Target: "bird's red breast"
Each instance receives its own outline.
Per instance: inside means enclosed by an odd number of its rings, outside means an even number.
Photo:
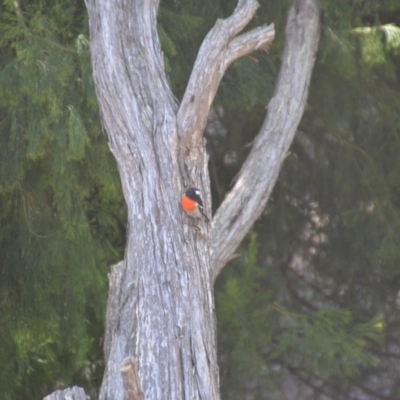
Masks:
[[[197,210],[198,206],[197,202],[191,199],[187,196],[184,194],[181,199],[181,203],[182,207],[187,213],[191,213]]]

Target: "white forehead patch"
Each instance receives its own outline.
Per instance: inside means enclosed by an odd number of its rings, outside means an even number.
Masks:
[[[195,192],[195,193],[198,197],[200,195],[200,191],[196,189]]]

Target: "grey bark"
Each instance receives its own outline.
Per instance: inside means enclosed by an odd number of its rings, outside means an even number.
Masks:
[[[105,341],[106,367],[100,399],[122,399],[124,395],[123,379],[120,370],[122,359],[131,356],[136,360],[142,389],[147,399],[219,399],[218,369],[216,359],[214,307],[212,283],[209,260],[209,226],[198,221],[199,229],[195,229],[182,212],[178,203],[181,192],[188,186],[199,186],[206,195],[205,201],[206,209],[210,210],[207,162],[202,136],[209,109],[223,72],[234,59],[271,42],[273,35],[265,34],[274,29],[265,27],[241,37],[235,36],[252,17],[257,7],[255,0],[241,1],[230,19],[218,21],[202,45],[187,91],[179,109],[168,85],[164,70],[162,55],[156,32],[157,1],[142,0],[132,1],[125,0],[103,1],[87,0],[90,29],[93,72],[103,125],[108,135],[110,147],[117,161],[124,193],[128,208],[128,229],[125,259],[121,266],[121,276],[110,293],[113,312],[106,329],[108,336]]]
[[[210,213],[210,188],[203,134],[209,111],[220,81],[228,66],[236,59],[258,49],[266,49],[274,38],[274,26],[266,26],[238,35],[254,15],[258,5],[255,0],[241,0],[231,17],[217,21],[201,46],[188,86],[180,107],[176,104],[165,75],[162,55],[156,31],[157,0],[86,0],[89,18],[93,72],[103,125],[108,135],[110,149],[116,158],[128,211],[128,228],[125,260],[112,269],[107,315],[105,345],[105,371],[100,399],[122,400],[129,390],[121,365],[125,358],[132,357],[137,367],[140,390],[146,399],[201,399],[212,400],[219,399],[218,368],[216,358],[213,280],[225,264],[264,206],[303,111],[318,38],[318,12],[313,0],[296,0],[290,14],[286,32],[287,42],[276,92],[270,103],[268,117],[233,190],[224,203],[223,210],[218,211],[212,226],[212,241],[210,245],[211,228],[203,221],[191,222],[179,207],[179,198],[185,187],[196,186],[203,190],[206,211]],[[259,171],[260,164],[272,169],[268,174]],[[287,76],[297,66],[296,79]],[[306,32],[306,24],[310,24],[314,37]],[[259,202],[255,205],[248,196],[250,192]],[[269,154],[265,160],[259,153]],[[269,123],[273,111],[275,119]]]
[[[319,10],[315,0],[295,0],[290,10],[285,32],[285,46],[278,78],[273,96],[269,103],[267,116],[257,137],[254,142],[252,150],[238,175],[234,186],[219,208],[213,220],[211,247],[211,263],[213,270],[212,274],[214,280],[232,256],[234,252],[265,207],[274,185],[305,108],[311,76],[319,40],[320,21]]]

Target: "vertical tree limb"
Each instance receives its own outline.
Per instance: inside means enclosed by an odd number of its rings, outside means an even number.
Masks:
[[[224,20],[219,19],[203,41],[198,54],[177,116],[178,131],[183,140],[184,145],[193,147],[200,142],[207,122],[208,114],[221,80],[226,70],[234,60],[268,46],[274,38],[275,32],[273,24],[257,28],[239,37],[235,37],[247,24],[253,17],[259,5],[256,0],[241,0],[231,16]]]
[[[315,0],[295,0],[290,10],[285,33],[285,46],[280,70],[274,94],[268,106],[268,114],[254,143],[253,147],[238,176],[235,185],[218,210],[213,221],[211,247],[211,261],[213,278],[215,279],[221,271],[265,207],[277,178],[283,162],[296,131],[306,104],[309,84],[318,46],[320,26],[320,19],[319,10]]]
[[[265,50],[272,42],[275,34],[274,25],[264,26],[254,29],[240,36],[236,36],[248,23],[253,17],[259,5],[256,0],[240,0],[232,15],[224,20],[219,19],[207,35],[200,48],[184,95],[177,116],[177,128],[180,139],[179,150],[179,159],[185,187],[192,186],[197,186],[203,189],[206,210],[210,211],[210,187],[208,177],[208,161],[203,140],[203,135],[211,105],[215,97],[221,80],[229,65],[238,58],[260,49]]]

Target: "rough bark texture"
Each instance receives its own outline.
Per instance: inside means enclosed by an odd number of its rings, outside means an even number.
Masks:
[[[266,45],[273,39],[272,27],[261,28],[235,39],[236,35],[252,17],[257,7],[255,0],[241,0],[232,17],[218,21],[201,48],[186,94],[179,110],[169,87],[164,70],[162,55],[156,31],[157,0],[86,0],[89,18],[92,60],[96,90],[103,124],[108,136],[110,148],[117,161],[124,193],[128,208],[128,224],[127,244],[124,261],[114,268],[110,280],[110,294],[105,343],[106,366],[100,399],[124,399],[123,377],[120,370],[122,361],[127,357],[133,357],[137,364],[140,385],[146,399],[219,399],[218,369],[216,359],[214,305],[209,252],[210,228],[199,220],[196,228],[179,207],[179,196],[188,186],[197,186],[203,190],[206,210],[210,210],[209,181],[206,156],[202,135],[210,106],[223,73],[234,59]]]
[[[295,0],[290,11],[285,33],[285,46],[279,75],[276,85],[274,94],[268,106],[268,114],[260,131],[253,145],[252,150],[237,177],[235,185],[218,210],[213,220],[211,247],[211,263],[214,280],[232,256],[234,252],[265,207],[274,185],[305,108],[310,80],[319,40],[320,20],[319,11],[315,0]]]
[[[141,387],[147,399],[218,398],[218,372],[215,353],[215,330],[211,280],[207,271],[209,260],[207,246],[209,236],[205,226],[202,236],[186,225],[187,236],[181,226],[188,222],[179,208],[179,194],[183,189],[178,161],[178,139],[176,123],[177,106],[166,79],[156,28],[157,1],[142,0],[100,1],[87,1],[89,16],[93,72],[103,125],[108,135],[110,148],[116,157],[128,210],[128,224],[127,245],[118,289],[111,294],[115,308],[113,323],[106,331],[112,336],[107,341],[106,366],[100,399],[124,399],[124,386],[120,370],[123,359],[132,355],[137,362]],[[205,167],[200,165],[199,171],[205,171]],[[201,148],[198,154],[205,154]]]
[[[86,0],[89,16],[92,59],[96,89],[103,125],[108,135],[110,148],[116,158],[128,209],[129,225],[125,260],[113,267],[111,274],[104,349],[106,366],[100,398],[116,400],[129,399],[194,399],[213,400],[219,398],[218,368],[216,360],[213,282],[265,206],[304,109],[319,33],[319,15],[315,0],[294,0],[286,29],[286,44],[276,91],[268,107],[268,115],[234,187],[215,216],[212,227],[212,244],[210,261],[210,230],[208,225],[200,221],[193,225],[179,208],[179,194],[190,185],[203,189],[206,210],[210,210],[210,190],[206,155],[202,136],[209,110],[224,72],[234,60],[255,50],[268,48],[274,36],[274,25],[261,27],[237,36],[254,15],[259,4],[254,0],[240,0],[232,16],[224,20],[218,20],[204,41],[195,64],[182,104],[178,107],[167,83],[156,28],[157,0]],[[69,397],[74,388],[63,392],[56,392],[45,399],[83,399],[84,392],[79,392],[79,397]]]

